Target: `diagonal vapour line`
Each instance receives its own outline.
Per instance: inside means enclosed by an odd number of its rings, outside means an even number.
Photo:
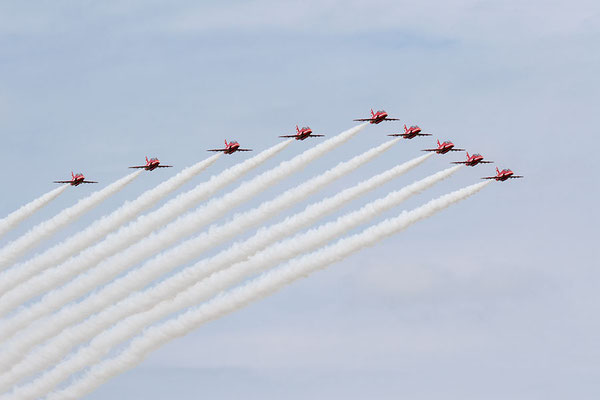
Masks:
[[[215,162],[222,155],[219,153],[186,168],[174,176],[142,194],[136,200],[126,202],[119,208],[108,215],[97,220],[87,228],[29,260],[23,263],[14,266],[0,275],[0,293],[6,293],[9,289],[21,292],[17,285],[46,269],[52,266],[58,265],[66,260],[71,256],[91,245],[119,227],[154,205],[160,200],[179,188]]]
[[[21,287],[27,287],[25,292],[16,291],[0,297],[0,315],[5,315],[21,303],[23,298],[30,298],[66,281],[79,273],[96,265],[100,262],[127,248],[131,245],[146,237],[154,230],[162,226],[223,188],[262,164],[286,148],[293,140],[289,140],[280,143],[239,164],[234,165],[203,183],[169,201],[157,210],[139,217],[134,221],[123,227],[100,242],[86,249],[76,256],[72,257],[65,262],[53,268],[47,270],[24,283]],[[43,314],[53,298],[62,299],[61,291],[54,291],[45,296],[42,302],[36,302],[31,306],[20,311],[10,318],[3,320],[0,326],[0,340],[4,340]],[[0,370],[11,364],[0,355]],[[58,301],[58,307],[63,304]]]
[[[63,185],[24,205],[4,218],[0,220],[0,237],[1,237],[8,232],[13,229],[24,220],[42,208],[57,197],[69,187],[69,185]]]
[[[36,381],[37,393],[49,390],[72,373],[96,361],[113,347],[137,334],[143,327],[158,321],[170,314],[205,300],[226,288],[237,283],[250,276],[268,269],[284,261],[318,248],[348,231],[369,221],[378,215],[400,204],[410,197],[423,191],[456,172],[462,166],[455,166],[439,172],[391,193],[333,221],[295,237],[273,245],[246,260],[229,267],[236,260],[229,255],[238,251],[249,256],[253,250],[245,242],[237,244],[209,259],[202,261],[142,292],[134,293],[125,300],[110,307],[80,324],[66,330],[25,359],[0,377],[0,388],[4,390],[27,375],[51,365],[63,356],[73,347],[89,339],[100,331],[114,323],[120,322],[92,341],[94,359],[90,354],[90,350],[81,351]],[[266,232],[280,233],[283,229],[261,231],[262,237],[271,236]],[[122,321],[128,314],[148,310]],[[162,300],[167,300],[150,310],[148,309]],[[206,279],[198,281],[211,272],[216,272]],[[304,215],[305,219],[312,220],[312,216]],[[287,224],[288,229],[293,230],[294,226]]]
[[[98,205],[107,198],[118,192],[140,175],[141,171],[137,171],[124,177],[102,189],[93,193],[72,206],[62,211],[54,217],[35,226],[25,234],[8,244],[0,250],[0,270],[5,269],[32,248],[42,241],[78,218]]]
[[[267,296],[295,281],[341,260],[366,247],[371,246],[384,239],[405,229],[409,226],[438,212],[476,193],[490,183],[483,182],[466,187],[433,200],[411,211],[404,211],[399,215],[372,226],[359,233],[340,240],[336,243],[292,261],[280,268],[275,269],[245,284],[162,323],[146,329],[143,334],[135,339],[119,354],[96,365],[72,384],[61,390],[49,394],[46,398],[49,400],[71,398],[79,398],[89,393],[116,375],[134,367],[142,361],[149,353],[172,340],[190,332],[202,324],[242,308],[251,303]],[[9,398],[25,399],[31,396],[26,387],[15,389]]]
[[[310,162],[332,150],[348,140],[365,128],[367,124],[361,124],[343,132],[329,139],[293,158],[243,184],[239,187],[221,198],[213,201],[169,225],[158,233],[133,246],[126,251],[108,259],[100,264],[96,268],[77,278],[63,287],[49,293],[33,306],[22,311],[3,326],[14,331],[16,325],[15,320],[19,319],[23,326],[44,315],[83,295],[97,286],[107,282],[125,270],[153,254],[173,244],[183,237],[196,231],[201,227],[225,214],[254,195],[270,187],[275,183],[306,166]],[[38,336],[38,341],[44,339],[43,332],[52,328],[53,323],[51,319],[39,324],[26,335],[19,335],[16,340]],[[55,318],[63,319],[70,311],[66,311]],[[1,365],[10,365],[2,355]],[[15,353],[10,346],[6,346],[9,352]]]
[[[397,143],[398,139],[394,139],[349,160],[292,189],[252,210],[235,216],[231,222],[217,227],[213,227],[196,238],[189,240],[151,260],[141,267],[120,278],[69,309],[67,319],[52,318],[50,325],[53,331],[45,331],[43,336],[48,337],[57,333],[66,322],[71,323],[76,315],[80,319],[116,302],[151,282],[171,269],[196,257],[208,248],[236,235],[250,226],[258,224],[265,219],[303,199],[338,178],[361,166]],[[307,207],[305,211],[287,219],[283,223],[275,224],[268,235],[262,230],[256,234],[261,236],[260,240],[250,239],[243,243],[232,246],[215,257],[219,261],[226,260],[227,265],[249,256],[253,246],[255,251],[285,236],[290,235],[317,220],[321,216],[334,211],[342,205],[364,193],[371,190],[419,165],[431,155],[424,155],[389,170],[340,193],[330,198]],[[28,358],[13,366],[10,371],[0,376],[0,391],[37,369],[44,368],[59,360],[68,350],[99,330],[117,321],[127,315],[141,310],[131,309],[128,305],[145,304],[147,308],[152,305],[147,300],[159,301],[166,295],[158,288],[148,292],[151,296],[145,300],[139,299],[119,302],[75,327],[62,332],[42,348],[29,354]],[[15,353],[25,354],[27,348],[32,348],[32,342],[26,340],[8,344]]]

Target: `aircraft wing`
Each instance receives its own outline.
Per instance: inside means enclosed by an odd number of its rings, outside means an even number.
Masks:
[[[239,148],[235,151],[254,151],[251,149],[243,149]]]
[[[383,119],[386,121],[398,121],[401,119],[393,118],[387,118],[387,117]]]
[[[421,151],[435,152],[439,150],[440,149],[424,149],[422,150]]]
[[[169,168],[174,166],[168,165],[158,165],[157,168]]]
[[[395,134],[388,134],[387,136],[395,137],[399,137],[400,136],[405,137],[405,134],[401,133],[397,133]]]
[[[225,149],[210,149],[206,151],[219,152],[221,152],[219,151],[223,152],[227,150]]]
[[[511,179],[516,178],[522,178],[525,176],[518,176],[512,175],[514,176],[510,176]]]
[[[354,119],[353,121],[363,122],[370,121],[368,122],[375,120],[372,118],[367,118],[363,119]]]
[[[465,149],[457,149],[453,148],[448,151],[465,151]]]
[[[316,134],[310,134],[309,137],[323,137],[326,135]]]
[[[426,134],[420,133],[415,136],[432,136],[432,134]]]
[[[453,164],[467,164],[467,162],[465,161],[458,161],[454,162],[450,162]]]
[[[295,138],[299,135],[282,135],[280,136],[277,137],[284,138]]]
[[[498,177],[483,177],[480,179],[486,179],[487,180],[491,179],[495,179]]]
[[[72,181],[53,181],[53,183],[58,183],[65,184],[69,183],[68,184],[72,183]]]
[[[130,166],[132,167],[127,167],[130,168],[138,169],[142,168],[146,168],[146,166]]]
[[[494,163],[493,161],[480,161],[479,163],[483,164]]]
[[[85,181],[81,181],[81,183],[90,183],[88,184],[95,183],[99,183],[95,181],[91,181],[83,180]]]

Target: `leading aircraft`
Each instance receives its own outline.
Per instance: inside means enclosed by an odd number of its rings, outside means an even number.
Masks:
[[[427,134],[421,133],[421,129],[420,127],[416,125],[412,126],[408,129],[406,125],[404,125],[404,133],[389,134],[388,136],[400,136],[406,139],[411,139],[417,136],[431,136],[431,134]]]
[[[496,176],[488,177],[484,177],[480,179],[493,179],[497,181],[505,181],[509,179],[522,178],[524,176],[520,176],[514,175],[513,171],[509,169],[503,169],[501,172],[497,166],[496,169],[497,174]]]
[[[372,124],[378,124],[383,121],[396,121],[400,119],[392,118],[388,118],[388,113],[383,110],[379,110],[375,113],[372,108],[371,110],[371,118],[358,119],[354,119],[354,121],[361,121],[365,122],[367,121]]]
[[[468,151],[466,154],[468,160],[464,161],[452,162],[454,164],[464,164],[468,166],[474,166],[480,163],[482,164],[487,163],[493,163],[493,161],[484,161],[482,155],[478,154],[469,155]]]
[[[252,151],[252,149],[247,149],[239,148],[240,144],[236,141],[231,141],[228,143],[226,139],[225,142],[225,148],[221,149],[210,149],[207,151],[219,152],[223,152],[226,154],[231,154],[237,151]]]
[[[450,141],[444,141],[442,144],[438,139],[437,142],[438,147],[434,149],[425,149],[421,151],[435,152],[438,154],[445,154],[451,151],[464,151],[464,149],[456,149],[454,148],[454,144]]]
[[[147,155],[146,158],[146,165],[140,166],[133,166],[128,168],[142,169],[142,168],[148,171],[151,171],[157,168],[168,168],[173,166],[167,165],[160,165],[160,162],[158,158],[152,158],[148,159]]]
[[[54,181],[54,183],[69,184],[73,186],[77,186],[83,183],[99,183],[95,181],[87,181],[82,173],[79,173],[75,174],[71,171],[72,178],[71,180],[65,181]]]
[[[312,133],[312,129],[309,127],[304,127],[300,130],[297,124],[296,126],[296,134],[292,135],[283,135],[278,137],[283,138],[294,138],[297,140],[304,140],[309,137],[322,137],[326,135],[317,135]]]

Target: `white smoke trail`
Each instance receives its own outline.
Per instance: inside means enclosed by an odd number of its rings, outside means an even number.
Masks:
[[[101,341],[94,341],[96,359],[90,359],[89,352],[80,353],[68,360],[67,364],[46,375],[36,383],[40,391],[48,390],[75,371],[73,365],[81,368],[94,362],[112,347],[136,334],[143,327],[159,320],[172,313],[202,301],[231,285],[235,284],[251,275],[265,270],[297,255],[314,250],[348,231],[370,220],[379,214],[399,204],[407,198],[424,190],[443,179],[448,178],[461,167],[449,168],[392,193],[336,220],[311,230],[306,233],[276,244],[246,260],[228,268],[235,260],[229,254],[240,252],[251,256],[254,249],[247,245],[249,241],[234,245],[208,260],[204,260],[189,268],[142,292],[134,293],[126,299],[106,309],[77,326],[69,328],[18,364],[9,373],[0,376],[0,388],[4,390],[11,384],[34,372],[47,367],[62,357],[74,346],[88,340],[99,331],[121,320],[129,314],[146,310],[160,301],[178,294],[173,301],[165,301],[151,310],[127,319],[103,333]],[[272,236],[280,232],[285,236],[294,233],[279,229],[268,229],[261,232],[262,236]],[[195,284],[199,280],[210,273],[221,270],[208,278]],[[294,230],[295,226],[283,224]],[[276,235],[272,241],[278,240]],[[307,215],[308,220],[314,219]],[[131,330],[135,326],[137,330]]]
[[[196,231],[201,227],[225,214],[254,195],[270,187],[275,183],[306,166],[311,161],[325,154],[348,140],[362,130],[367,124],[361,124],[342,133],[314,147],[243,184],[238,188],[219,199],[215,199],[204,206],[172,223],[156,234],[150,236],[125,251],[106,260],[93,269],[75,279],[66,285],[47,294],[36,304],[23,310],[4,324],[2,329],[14,331],[16,325],[23,326],[40,317],[83,295],[97,286],[107,282],[125,270],[153,254],[175,243],[179,239]],[[41,323],[24,335],[20,335],[14,339],[19,341],[36,335],[38,342],[46,338],[45,332],[59,325],[58,320],[64,321],[71,320],[69,308],[66,308],[48,320]],[[8,364],[4,356],[0,356],[0,365]],[[17,354],[10,346],[5,346],[13,354]]]
[[[47,270],[22,284],[26,289],[25,293],[28,298],[66,281],[78,273],[93,266],[144,238],[154,230],[157,229],[195,205],[262,164],[288,146],[294,140],[289,140],[277,144],[253,157],[226,170],[213,177],[208,181],[198,185],[193,189],[172,199],[154,212],[141,216],[94,246],[90,247],[58,266]],[[53,310],[61,306],[61,290],[46,294],[42,301],[20,311],[9,319],[3,320],[0,329],[0,340],[4,340],[37,318],[45,314],[47,309]],[[18,305],[24,294],[20,293],[13,293],[0,297],[0,315],[4,315]],[[8,365],[4,358],[0,356],[0,369]],[[51,300],[56,298],[56,305],[53,309]]]
[[[98,205],[107,198],[111,196],[122,189],[140,175],[141,171],[136,171],[79,201],[75,205],[64,210],[52,218],[39,224],[17,239],[11,242],[0,250],[0,270],[4,269],[13,263],[20,257],[43,240],[57,231],[75,220]]]
[[[314,272],[341,260],[358,251],[405,229],[409,226],[438,212],[457,202],[475,194],[490,182],[482,182],[461,189],[433,200],[411,211],[404,211],[398,216],[369,227],[360,233],[340,240],[336,243],[292,261],[280,268],[271,271],[202,305],[193,308],[178,316],[145,330],[143,334],[131,342],[128,347],[115,357],[104,361],[91,368],[83,377],[67,387],[57,392],[51,393],[47,396],[47,400],[79,398],[89,393],[114,376],[131,368],[139,363],[151,352],[169,341],[188,333],[202,324],[244,307],[254,301],[261,299],[291,283]],[[17,388],[9,398],[25,399],[32,398],[25,388]]]
[[[0,293],[5,293],[10,287],[12,291],[18,291],[22,297],[18,300],[19,303],[27,300],[28,293],[20,289],[17,285],[48,267],[58,265],[76,253],[91,245],[119,227],[134,218],[145,210],[151,207],[163,198],[167,196],[217,161],[221,154],[219,153],[186,168],[174,176],[142,194],[134,201],[126,202],[119,208],[110,214],[97,220],[84,230],[74,235],[44,252],[25,262],[17,265],[0,275]]]
[[[57,197],[69,187],[69,185],[62,185],[60,186],[21,207],[4,218],[0,220],[0,238],[2,236],[14,228],[24,220],[36,212]]]
[[[397,138],[368,151],[287,192],[251,211],[234,218],[232,222],[219,228],[213,229],[153,259],[140,268],[117,280],[70,309],[69,315],[75,313],[81,317],[90,315],[103,307],[113,304],[111,307],[77,325],[62,332],[40,350],[30,353],[28,357],[0,377],[0,391],[28,374],[52,364],[67,353],[69,349],[129,314],[146,309],[172,294],[173,284],[183,289],[194,282],[188,279],[195,279],[188,270],[181,274],[178,285],[174,283],[175,277],[170,278],[153,289],[145,292],[136,292],[124,301],[114,304],[118,300],[149,283],[157,277],[166,273],[172,268],[190,260],[209,246],[228,238],[248,226],[248,221],[258,221],[252,215],[265,217],[277,213],[276,206],[280,208],[300,200],[337,177],[358,167],[395,144]],[[377,187],[419,165],[432,155],[428,154],[414,159],[391,169],[325,200],[308,206],[305,211],[267,229],[262,229],[252,238],[240,244],[237,243],[213,258],[214,262],[203,263],[213,266],[218,263],[223,266],[239,261],[258,250],[311,224],[325,214],[335,211],[339,207],[364,193]],[[25,340],[19,344],[10,343],[7,347],[22,355],[33,346],[30,341]],[[54,328],[52,332],[45,332],[45,337],[56,334],[60,321],[53,321],[50,325]],[[415,193],[415,189],[404,191]]]

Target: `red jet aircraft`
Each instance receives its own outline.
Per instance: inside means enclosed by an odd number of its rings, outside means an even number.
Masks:
[[[483,161],[483,156],[479,154],[475,154],[471,155],[470,156],[468,152],[466,153],[467,159],[466,161],[452,162],[454,164],[464,164],[468,166],[474,166],[480,163],[493,163],[493,161]]]
[[[207,151],[219,152],[223,152],[226,154],[231,154],[237,151],[252,151],[251,149],[247,149],[239,148],[240,144],[236,141],[231,141],[228,143],[226,139],[225,142],[225,148],[221,149],[210,149]]]
[[[77,186],[83,183],[99,183],[95,181],[86,181],[84,175],[81,173],[74,174],[71,171],[72,179],[68,181],[54,181],[54,183],[69,184],[73,186]]]
[[[353,121],[367,121],[371,123],[372,124],[378,124],[383,121],[396,121],[400,119],[390,118],[388,118],[388,113],[383,110],[379,110],[375,113],[372,108],[371,111],[371,118],[360,119],[356,119]]]
[[[317,135],[312,133],[312,129],[309,127],[304,127],[300,130],[297,124],[296,126],[296,134],[292,135],[283,135],[278,137],[283,138],[294,138],[297,140],[303,140],[309,137],[322,137],[326,135]]]
[[[439,154],[445,154],[451,151],[464,151],[464,149],[456,149],[454,148],[454,144],[450,141],[444,141],[442,144],[438,139],[437,142],[438,147],[434,149],[425,149],[421,151],[435,152]]]
[[[133,166],[128,168],[131,168],[142,169],[142,168],[148,171],[151,171],[157,168],[164,168],[173,167],[169,165],[160,165],[160,162],[158,158],[152,158],[148,159],[147,155],[146,157],[146,165],[142,166]]]
[[[519,178],[523,178],[523,176],[518,176],[514,175],[513,171],[509,169],[504,169],[501,171],[496,167],[497,174],[496,176],[488,177],[484,177],[480,179],[493,179],[497,181],[505,181],[509,179]]]
[[[431,136],[431,134],[427,134],[421,133],[421,128],[415,125],[409,128],[408,129],[406,125],[404,125],[404,133],[390,134],[387,136],[400,136],[406,139],[411,139],[417,136]]]

